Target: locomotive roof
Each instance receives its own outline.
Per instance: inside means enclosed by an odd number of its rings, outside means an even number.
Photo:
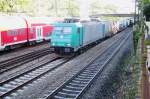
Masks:
[[[53,25],[58,26],[74,26],[81,27],[83,25],[79,22],[75,23],[56,23]]]

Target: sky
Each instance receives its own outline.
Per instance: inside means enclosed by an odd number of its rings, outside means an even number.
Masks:
[[[129,13],[134,12],[135,3],[134,5],[135,0],[99,0],[103,2],[101,3],[105,5],[110,4],[114,5],[118,8],[117,11],[119,13]]]
[[[135,4],[134,1],[136,0],[96,0],[100,2],[98,3],[104,5],[102,6],[112,5],[116,7],[117,9],[116,13],[124,13],[125,14],[134,13]],[[88,15],[88,13],[90,10],[90,6],[89,6],[92,1],[93,0],[79,0],[80,4],[80,14],[81,16]]]

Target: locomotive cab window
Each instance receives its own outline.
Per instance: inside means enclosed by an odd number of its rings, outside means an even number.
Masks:
[[[63,27],[55,27],[54,30],[54,32],[61,33],[63,29]]]
[[[70,27],[64,27],[63,32],[65,34],[70,34],[72,32],[72,28]]]
[[[72,28],[70,27],[55,27],[54,30],[54,32],[59,33],[70,34],[72,32]]]

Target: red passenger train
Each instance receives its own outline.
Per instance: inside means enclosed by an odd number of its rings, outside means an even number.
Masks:
[[[43,18],[37,17],[31,18],[27,18],[12,16],[0,16],[0,51],[12,49],[16,47],[17,45],[21,45],[26,43],[33,44],[37,42],[41,42],[46,40],[50,40],[50,36],[52,32],[53,28],[53,26],[51,24],[51,19],[49,18]]]

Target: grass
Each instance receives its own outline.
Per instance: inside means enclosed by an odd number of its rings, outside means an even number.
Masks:
[[[144,44],[145,42],[145,45],[150,45],[150,40],[145,40]]]

